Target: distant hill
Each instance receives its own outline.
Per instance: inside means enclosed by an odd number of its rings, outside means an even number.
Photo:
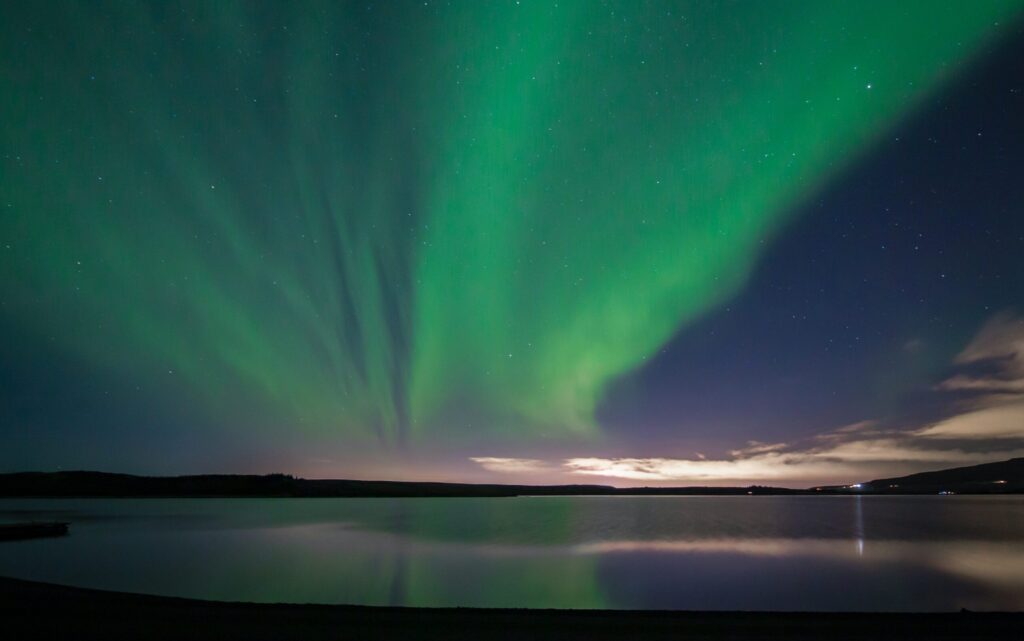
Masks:
[[[1015,458],[1005,461],[920,473],[906,476],[874,480],[860,484],[860,491],[865,493],[918,494],[936,494],[942,492],[981,494],[1024,493],[1024,458]]]
[[[307,480],[283,474],[259,475],[206,475],[163,477],[149,477],[86,471],[63,472],[28,472],[0,474],[0,497],[494,497],[572,495],[712,495],[781,494],[806,494],[810,491],[756,486],[748,487],[617,488],[599,485],[551,485],[547,486],[346,480]]]

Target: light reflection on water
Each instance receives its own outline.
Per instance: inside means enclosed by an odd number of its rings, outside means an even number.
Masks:
[[[736,610],[1022,610],[1024,600],[1024,497],[548,497],[513,499],[383,499],[1,500],[0,520],[63,519],[73,522],[71,537],[0,544],[0,574],[100,588],[213,599],[434,606],[713,609]]]

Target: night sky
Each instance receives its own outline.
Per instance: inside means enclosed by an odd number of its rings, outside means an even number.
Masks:
[[[25,2],[0,5],[0,470],[97,469],[138,473],[285,472],[314,477],[635,484],[767,483],[800,487],[1024,456],[1024,1],[768,2],[428,1],[411,2]]]

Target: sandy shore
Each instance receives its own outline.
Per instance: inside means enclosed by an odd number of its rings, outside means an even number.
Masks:
[[[403,640],[430,639],[458,640],[537,639],[567,640],[636,639],[646,641],[654,639],[841,639],[1024,639],[1024,613],[873,614],[523,610],[493,609],[436,609],[215,602],[91,590],[0,577],[0,618],[5,639],[209,639],[214,640],[310,639]]]

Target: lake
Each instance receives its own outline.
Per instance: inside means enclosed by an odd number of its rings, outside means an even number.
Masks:
[[[69,537],[0,543],[0,575],[102,589],[221,600],[420,606],[822,611],[1024,610],[1024,497],[927,496],[923,497],[577,497],[344,499],[0,499],[0,521],[64,520],[72,523]]]

